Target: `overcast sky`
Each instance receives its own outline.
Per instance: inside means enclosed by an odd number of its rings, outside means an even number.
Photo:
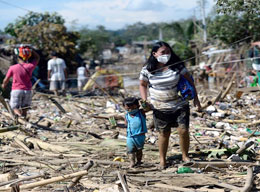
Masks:
[[[56,11],[65,18],[67,27],[71,27],[73,22],[76,27],[86,26],[89,28],[93,28],[98,25],[102,25],[109,29],[115,30],[140,21],[147,24],[154,22],[164,22],[175,21],[183,18],[183,19],[192,17],[195,13],[197,18],[201,18],[201,13],[199,7],[198,0],[0,0],[0,29],[3,30],[9,22],[14,22],[18,16],[24,16],[27,12],[27,10],[38,12],[46,12],[44,11],[52,12]],[[206,13],[209,13],[215,3],[214,0],[207,0],[206,9]]]

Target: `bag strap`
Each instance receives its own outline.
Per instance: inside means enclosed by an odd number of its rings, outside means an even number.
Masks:
[[[19,63],[19,64],[26,72],[29,78],[31,76],[30,73],[25,69],[27,68],[24,68],[22,64]]]

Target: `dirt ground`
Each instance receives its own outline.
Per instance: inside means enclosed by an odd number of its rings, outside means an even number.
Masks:
[[[13,119],[11,113],[0,103],[0,191],[81,191],[112,191],[200,191],[218,192],[223,191],[260,191],[260,171],[259,167],[260,153],[259,124],[260,96],[259,91],[252,92],[244,89],[240,97],[231,77],[222,85],[209,90],[198,84],[199,97],[204,108],[202,112],[196,111],[191,101],[190,138],[190,147],[189,156],[194,160],[188,164],[181,161],[179,138],[176,130],[172,130],[167,156],[168,167],[164,170],[159,169],[158,133],[153,128],[152,112],[147,112],[147,123],[149,127],[143,152],[143,163],[140,167],[129,168],[129,161],[126,151],[126,128],[124,124],[124,110],[121,104],[122,96],[109,96],[105,94],[101,96],[73,96],[69,94],[65,97],[42,93],[35,91],[33,96],[32,107],[29,111],[29,119]],[[125,88],[125,95],[138,95],[138,84],[133,84]],[[142,65],[133,63],[124,73],[141,70]],[[138,74],[128,77],[129,82],[131,79],[137,80]],[[186,173],[181,173],[182,168],[186,168]]]

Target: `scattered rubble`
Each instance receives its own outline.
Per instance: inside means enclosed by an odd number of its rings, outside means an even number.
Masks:
[[[122,101],[122,96],[89,96],[81,97],[69,95],[65,97],[43,93],[35,92],[33,97],[32,108],[29,112],[29,119],[16,118],[12,116],[4,98],[0,97],[0,154],[0,191],[83,191],[99,192],[134,191],[207,191],[211,192],[230,191],[260,191],[260,171],[259,167],[260,155],[260,133],[259,124],[260,96],[259,92],[248,92],[234,88],[233,76],[226,82],[230,82],[225,86],[215,90],[198,90],[203,109],[199,113],[195,108],[191,108],[190,134],[190,149],[189,153],[193,161],[186,163],[182,162],[177,132],[172,130],[168,155],[168,168],[164,170],[158,170],[159,159],[158,142],[157,132],[153,129],[152,112],[147,112],[147,123],[149,128],[144,149],[143,165],[129,170],[129,160],[126,153],[126,128],[124,124],[124,110],[121,105]],[[238,95],[238,91],[243,92]]]

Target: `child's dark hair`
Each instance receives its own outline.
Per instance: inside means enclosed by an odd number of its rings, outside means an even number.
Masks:
[[[123,106],[129,106],[127,107],[135,105],[139,106],[139,103],[137,98],[133,97],[129,97],[125,98],[123,102]]]

